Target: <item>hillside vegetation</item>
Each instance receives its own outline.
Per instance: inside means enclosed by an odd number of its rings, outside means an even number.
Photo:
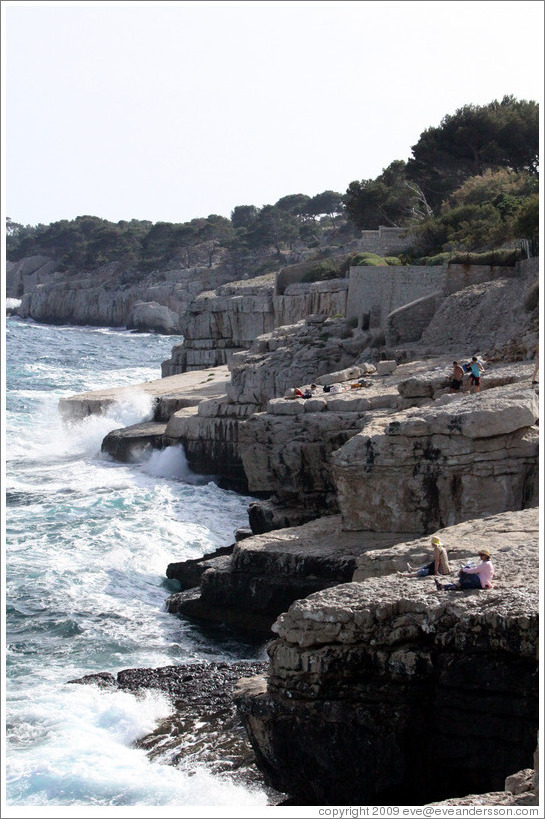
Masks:
[[[344,194],[329,190],[312,197],[304,194],[288,194],[269,206],[237,205],[229,218],[214,214],[180,223],[156,222],[133,219],[114,223],[95,216],[85,215],[44,225],[22,225],[7,219],[7,258],[13,262],[34,254],[54,257],[60,271],[91,270],[110,262],[119,262],[127,280],[133,281],[153,270],[167,267],[227,264],[236,278],[276,270],[286,251],[306,252],[319,258],[324,247],[348,245],[362,230],[375,229],[382,225],[408,228],[411,245],[410,251],[400,259],[404,263],[427,261],[438,263],[456,253],[482,253],[513,246],[518,239],[537,241],[539,217],[538,174],[539,116],[537,103],[508,96],[483,106],[466,105],[422,133],[408,161],[394,160],[377,178],[351,182]],[[339,267],[326,262],[322,270],[315,271],[319,279],[339,275]]]

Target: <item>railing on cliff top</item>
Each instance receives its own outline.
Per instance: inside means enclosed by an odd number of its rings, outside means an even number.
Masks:
[[[530,239],[521,239],[519,243],[521,254],[521,259],[539,257],[539,237],[534,237]]]

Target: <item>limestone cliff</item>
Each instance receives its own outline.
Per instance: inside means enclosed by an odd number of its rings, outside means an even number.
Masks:
[[[469,521],[440,533],[453,552],[464,539],[476,551],[484,544],[491,549],[497,572],[492,591],[437,592],[431,578],[412,580],[394,576],[374,577],[337,586],[295,602],[273,627],[279,638],[268,647],[271,660],[268,677],[239,685],[238,705],[261,769],[272,785],[291,794],[301,804],[414,804],[503,788],[506,775],[531,766],[536,743],[538,706],[537,648],[538,644],[538,510],[525,510]]]
[[[370,417],[358,434],[332,455],[332,469],[345,527],[349,529],[373,529],[379,531],[431,531],[483,514],[518,509],[538,504],[538,431],[535,425],[539,414],[537,397],[530,386],[509,385],[466,396],[447,395],[430,405],[391,414],[386,417]]]
[[[162,365],[164,375],[228,363],[237,358],[240,367],[240,359],[236,355],[241,351],[245,351],[261,340],[258,349],[263,350],[263,339],[277,327],[281,327],[302,321],[311,315],[319,315],[323,321],[328,317],[345,316],[348,281],[344,279],[304,284],[300,283],[287,286],[282,293],[278,293],[277,274],[270,274],[251,279],[230,283],[198,295],[189,306],[181,324],[184,343],[173,348],[171,358]]]
[[[201,291],[229,279],[230,274],[205,267],[179,268],[135,276],[135,272],[118,262],[103,265],[89,273],[78,271],[69,274],[58,271],[55,260],[39,256],[24,259],[19,262],[7,262],[7,293],[21,299],[21,305],[16,312],[23,318],[32,318],[37,321],[59,324],[81,324],[133,328],[171,334],[181,334],[181,320],[195,296]]]
[[[531,388],[510,383],[530,376],[530,365],[491,365],[484,380],[480,395],[448,395],[449,368],[439,360],[401,364],[390,376],[364,375],[364,386],[337,394],[321,393],[311,399],[271,399],[266,411],[252,415],[239,431],[240,451],[250,491],[267,491],[274,494],[280,503],[318,509],[341,510],[347,528],[384,531],[428,531],[481,513],[520,508],[537,503],[537,400]]]

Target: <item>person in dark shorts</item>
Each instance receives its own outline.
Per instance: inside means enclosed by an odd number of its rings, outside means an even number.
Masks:
[[[484,372],[484,367],[480,361],[478,360],[477,356],[473,356],[470,364],[471,372],[469,377],[470,387],[472,392],[479,392],[480,388],[480,381],[481,373]]]
[[[455,392],[459,391],[462,385],[463,381],[464,373],[463,369],[457,361],[454,361],[450,387],[451,391]]]
[[[415,570],[409,563],[407,565],[408,572],[397,572],[398,576],[411,577],[424,577],[436,575],[448,575],[451,571],[446,550],[438,536],[431,537],[431,544],[433,548],[433,559],[429,564],[425,564]]]

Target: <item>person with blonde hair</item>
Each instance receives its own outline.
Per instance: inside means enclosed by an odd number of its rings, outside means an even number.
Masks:
[[[481,548],[478,553],[481,562],[475,566],[469,565],[463,567],[459,573],[459,580],[455,583],[441,585],[434,577],[437,590],[455,590],[476,588],[483,589],[492,587],[492,579],[494,575],[494,567],[490,558],[490,551],[486,548]]]
[[[407,564],[408,571],[404,573],[398,571],[398,575],[406,577],[423,577],[435,575],[446,575],[450,574],[450,567],[446,550],[438,536],[432,536],[431,540],[431,544],[433,548],[433,559],[429,564],[425,564],[416,570],[409,564]]]

